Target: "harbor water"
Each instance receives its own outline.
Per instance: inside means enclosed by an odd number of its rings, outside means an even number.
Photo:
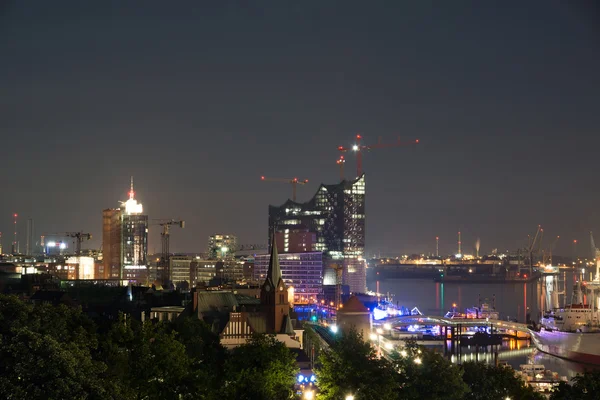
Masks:
[[[495,307],[504,321],[508,319],[526,323],[529,319],[537,322],[542,312],[558,300],[550,294],[552,290],[559,292],[558,301],[561,306],[570,302],[574,282],[583,278],[571,268],[556,275],[548,275],[523,283],[488,283],[484,284],[463,282],[435,282],[429,279],[387,279],[378,281],[374,279],[368,279],[368,290],[375,291],[379,286],[379,293],[388,294],[396,305],[410,307],[416,306],[425,315],[442,316],[454,306],[460,311],[478,305],[480,301]],[[527,341],[506,340],[500,350],[500,358],[516,368],[532,361],[569,378],[593,367],[568,361],[539,352]],[[470,360],[476,358],[467,351],[463,356]],[[485,360],[486,354],[477,356],[481,360]],[[486,356],[488,361],[492,360],[492,354]]]

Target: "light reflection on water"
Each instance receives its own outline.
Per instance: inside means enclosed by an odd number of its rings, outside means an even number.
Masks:
[[[540,316],[540,311],[547,308],[551,300],[547,291],[549,277],[524,283],[497,283],[477,284],[453,282],[441,283],[426,279],[389,279],[379,281],[380,293],[391,293],[395,304],[411,308],[416,305],[425,315],[443,316],[450,308],[445,306],[457,303],[457,308],[461,311],[468,307],[477,306],[480,299],[492,306],[495,298],[495,307],[500,314],[501,319],[515,319],[519,322],[526,322],[527,314],[536,322]],[[543,364],[546,368],[570,379],[577,374],[596,367],[577,363],[561,359],[538,351],[526,341],[513,339],[504,342],[499,352],[499,360],[507,361],[513,368],[518,369],[520,364],[530,363]],[[579,277],[575,272],[561,272],[558,287],[565,289],[565,295],[560,296],[560,305],[570,301],[573,284]],[[479,360],[493,362],[493,353],[484,353],[479,355]],[[475,359],[474,349],[463,348],[463,356]],[[374,290],[376,286],[375,280],[368,280],[369,289]],[[439,346],[439,350],[443,351],[443,347]]]

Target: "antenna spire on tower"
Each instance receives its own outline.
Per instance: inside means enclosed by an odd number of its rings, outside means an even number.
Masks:
[[[130,199],[134,199],[134,187],[133,176],[131,176],[130,184],[130,188],[129,197]]]
[[[458,235],[458,254],[462,254],[461,243],[461,233],[459,230]]]

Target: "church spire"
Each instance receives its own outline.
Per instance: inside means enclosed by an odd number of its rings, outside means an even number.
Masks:
[[[272,241],[271,240],[272,245],[271,250],[269,265],[267,273],[267,280],[271,279],[272,285],[277,285],[282,276],[281,275],[281,271],[278,256],[276,240],[275,232],[273,232]]]

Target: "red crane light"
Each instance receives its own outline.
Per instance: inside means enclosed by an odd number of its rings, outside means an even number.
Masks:
[[[354,151],[356,154],[357,172],[357,176],[362,176],[362,150],[369,150],[392,147],[399,147],[417,144],[419,143],[419,140],[415,140],[410,142],[401,142],[399,138],[398,141],[394,143],[379,143],[371,145],[367,145],[361,144],[362,135],[358,134],[356,136],[356,144],[350,147],[338,146],[338,151],[343,152]]]

